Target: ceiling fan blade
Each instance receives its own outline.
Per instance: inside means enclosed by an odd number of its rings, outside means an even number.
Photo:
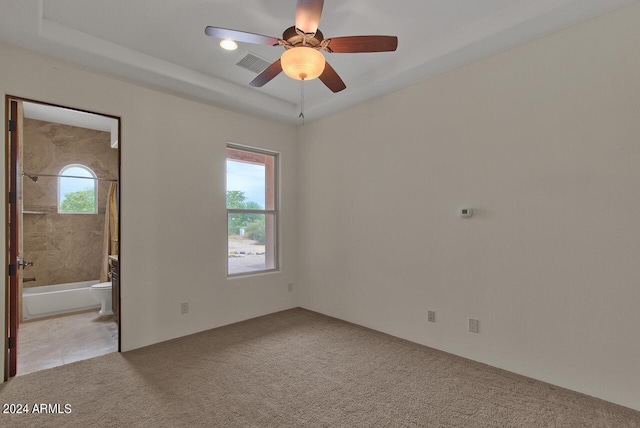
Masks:
[[[268,36],[223,28],[208,26],[205,29],[205,34],[214,37],[222,39],[230,39],[236,41],[248,43],[274,46],[278,45],[280,39]]]
[[[250,82],[250,86],[255,87],[261,87],[270,81],[282,72],[281,60],[279,59],[273,63],[258,75],[255,79]]]
[[[327,50],[336,53],[355,53],[378,52],[387,52],[397,50],[398,40],[397,36],[348,36],[346,37],[341,37],[331,38],[327,44]]]
[[[345,89],[346,85],[334,69],[330,65],[327,61],[323,72],[319,77],[319,78],[332,92],[336,93],[341,91]]]
[[[298,0],[296,7],[296,17],[295,24],[296,28],[307,34],[315,34],[318,28],[322,12],[324,0]]]

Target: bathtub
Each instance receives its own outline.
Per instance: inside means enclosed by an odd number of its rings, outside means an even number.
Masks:
[[[53,285],[23,288],[22,296],[23,320],[26,320],[73,312],[101,307],[101,303],[96,301],[92,296],[90,290],[91,285],[99,283],[98,279],[90,281]]]

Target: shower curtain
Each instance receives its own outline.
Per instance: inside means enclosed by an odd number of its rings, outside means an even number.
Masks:
[[[101,266],[100,281],[103,282],[109,282],[109,255],[119,255],[118,240],[118,220],[117,197],[117,183],[111,183],[108,194],[105,212],[105,222],[103,244],[103,257]]]

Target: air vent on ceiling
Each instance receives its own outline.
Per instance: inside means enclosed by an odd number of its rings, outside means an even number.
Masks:
[[[246,56],[236,63],[237,66],[244,68],[253,72],[257,74],[263,71],[272,63],[259,57],[254,54],[249,52]]]

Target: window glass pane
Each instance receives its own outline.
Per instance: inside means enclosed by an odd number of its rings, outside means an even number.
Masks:
[[[96,213],[96,181],[91,178],[95,177],[91,171],[86,168],[79,166],[73,166],[63,170],[59,182],[59,212],[64,213]],[[77,177],[87,177],[86,179]]]
[[[228,266],[228,275],[234,275],[275,269],[275,216],[271,214],[228,213],[228,220],[229,229],[228,238],[228,249],[229,253]]]
[[[227,209],[265,209],[265,191],[266,187],[265,180],[265,166],[261,165],[230,160],[227,160]]]

